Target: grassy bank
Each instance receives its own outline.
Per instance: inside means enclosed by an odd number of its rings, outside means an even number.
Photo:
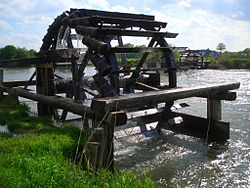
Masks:
[[[5,101],[0,103],[0,125],[7,125],[10,131],[16,135],[5,133],[0,133],[0,187],[6,188],[13,187],[97,187],[153,187],[154,185],[152,181],[147,177],[143,175],[139,176],[129,172],[121,173],[112,173],[104,171],[100,172],[96,175],[92,173],[81,169],[80,165],[72,162],[75,154],[75,150],[80,132],[77,128],[69,127],[60,128],[51,126],[50,122],[45,121],[29,115],[28,107],[24,105],[18,105],[6,99]],[[82,135],[81,146],[83,146],[87,138],[87,135]]]
[[[208,63],[209,68],[216,69],[222,68],[231,69],[250,69],[250,58],[236,58],[232,57],[228,58],[229,57],[222,57],[224,56],[220,57],[221,58],[211,60],[209,64]]]

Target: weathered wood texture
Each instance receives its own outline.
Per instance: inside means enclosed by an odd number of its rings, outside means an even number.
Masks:
[[[226,91],[227,92],[222,92],[214,94],[210,94],[209,97],[207,94],[203,95],[198,95],[197,97],[207,98],[217,100],[222,100],[231,101],[236,100],[237,94],[236,92]]]
[[[159,52],[167,52],[171,51],[171,49],[167,47],[136,47],[132,48],[120,47],[113,47],[115,48],[111,48],[106,52],[109,53],[142,53]]]
[[[90,107],[75,103],[72,99],[63,97],[55,96],[47,96],[30,92],[21,88],[5,88],[6,92],[10,94],[37,101],[46,105],[51,106],[54,108],[63,109],[82,116],[86,115],[87,118],[94,119],[96,118],[98,120],[102,118],[102,113],[98,113],[91,110]],[[112,122],[115,126],[127,124],[127,116],[125,112],[121,111],[116,111],[118,112],[112,112],[107,115],[106,120]]]
[[[141,107],[154,104],[165,102],[169,102],[174,101],[180,99],[187,98],[200,95],[206,95],[213,94],[229,90],[231,90],[239,88],[240,84],[241,83],[225,83],[223,84],[215,84],[198,86],[186,88],[181,88],[166,90],[156,91],[152,91],[140,93],[136,93],[132,95],[121,96],[115,97],[110,97],[99,99],[94,99],[92,102],[91,107],[93,110],[105,112],[103,111],[111,111],[123,109],[127,109],[137,107]]]
[[[126,36],[130,36],[149,37],[161,37],[170,38],[174,38],[179,34],[177,33],[161,32],[155,31],[150,31],[132,30],[128,30],[117,28],[102,28],[86,26],[77,26],[75,29],[78,34],[84,35],[97,36],[101,34],[104,35],[109,35]]]
[[[209,119],[192,115],[174,112],[172,114],[175,116],[180,116],[183,118],[184,122],[184,127],[182,126],[176,128],[175,126],[172,127],[172,131],[181,133],[193,136],[200,137],[206,139],[208,135],[208,141],[225,141],[230,138],[229,137],[230,130],[229,129],[230,123],[219,120],[215,121],[210,121]]]
[[[95,127],[92,132],[88,141],[84,149],[84,153],[85,161],[84,160],[85,167],[87,163],[89,163],[92,170],[95,171],[102,168],[112,170],[114,169],[113,157],[113,153],[114,149],[113,142],[114,124],[110,122],[105,121],[101,122],[97,121],[96,124],[99,127]]]
[[[6,92],[14,95],[18,95],[18,96],[36,101],[37,101],[44,104],[52,106],[56,108],[63,109],[67,110],[79,115],[84,115],[86,112],[86,116],[89,117],[93,117],[94,115],[90,109],[90,107],[85,106],[75,103],[72,99],[68,98],[61,97],[57,96],[47,96],[40,94],[30,92],[21,88],[5,88]]]
[[[86,9],[77,9],[73,8],[69,10],[71,11],[69,12],[75,12],[75,11],[79,12],[82,17],[84,16],[88,16],[101,17],[114,18],[120,19],[118,18],[131,19],[145,20],[152,20],[152,22],[155,18],[155,17],[151,15],[137,14],[128,13],[112,12],[96,10]]]
[[[45,64],[36,67],[36,89],[37,93],[42,95],[49,96],[53,96],[55,95],[54,78],[54,73],[52,64]],[[37,107],[38,111],[38,116],[51,116],[52,114],[52,109],[46,104],[42,103],[38,103]]]
[[[24,80],[26,81],[18,80],[11,80],[13,81],[9,81],[3,82],[3,86],[6,87],[11,87],[26,86],[27,84],[32,85],[36,85],[36,80],[32,80],[31,82]]]
[[[3,94],[3,69],[0,68],[0,101],[3,100],[4,95]]]
[[[216,100],[208,98],[207,101],[207,118],[212,121],[222,120],[221,119],[222,115],[221,108],[221,100]]]

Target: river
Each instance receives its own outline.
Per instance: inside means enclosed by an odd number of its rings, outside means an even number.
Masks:
[[[160,135],[156,132],[152,131],[148,134],[130,136],[128,132],[124,137],[115,137],[115,162],[116,168],[122,171],[125,170],[140,172],[146,171],[159,187],[233,187],[250,187],[250,140],[249,136],[250,132],[250,70],[189,70],[182,72],[178,72],[178,86],[188,87],[206,83],[240,82],[241,86],[237,91],[237,97],[236,101],[223,101],[222,108],[222,119],[231,122],[230,127],[230,138],[225,144],[221,145],[214,143],[207,145],[205,140],[175,133],[168,131],[163,131]],[[192,98],[178,101],[187,103],[191,106],[180,110],[184,112],[195,115],[206,116],[206,100],[199,98]],[[32,68],[12,69],[5,69],[4,76],[5,80],[9,80],[28,79],[35,69]],[[61,69],[58,72],[65,77],[70,76],[70,71]],[[87,74],[91,75],[94,71],[93,67],[89,67]],[[33,105],[31,109],[35,109]]]

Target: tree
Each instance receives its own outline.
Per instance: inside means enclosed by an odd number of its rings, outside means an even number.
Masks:
[[[1,60],[6,59],[11,59],[15,57],[16,55],[16,47],[12,45],[8,45],[3,48],[1,48],[0,54],[0,58]]]
[[[16,59],[21,58],[30,58],[35,56],[36,51],[32,49],[30,50],[28,50],[25,48],[16,47],[12,45],[8,45],[2,48],[0,48],[0,60]]]
[[[218,50],[221,52],[225,50],[226,49],[226,45],[222,43],[219,43],[216,48]]]

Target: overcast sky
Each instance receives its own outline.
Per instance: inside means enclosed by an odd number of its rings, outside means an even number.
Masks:
[[[137,13],[144,14],[155,15],[157,21],[163,21],[168,23],[166,30],[170,32],[176,32],[180,34],[175,39],[167,40],[168,42],[177,46],[186,46],[192,49],[216,49],[217,44],[221,42],[225,44],[228,51],[240,51],[250,46],[250,0],[77,0],[44,0],[40,1],[36,0],[0,0],[0,47],[10,44],[21,47],[31,48],[39,50],[43,37],[46,33],[49,24],[53,23],[53,19],[63,12],[72,8],[81,8],[121,12]],[[143,40],[133,40],[139,43],[143,43]],[[130,38],[129,40],[124,42],[131,42]]]

